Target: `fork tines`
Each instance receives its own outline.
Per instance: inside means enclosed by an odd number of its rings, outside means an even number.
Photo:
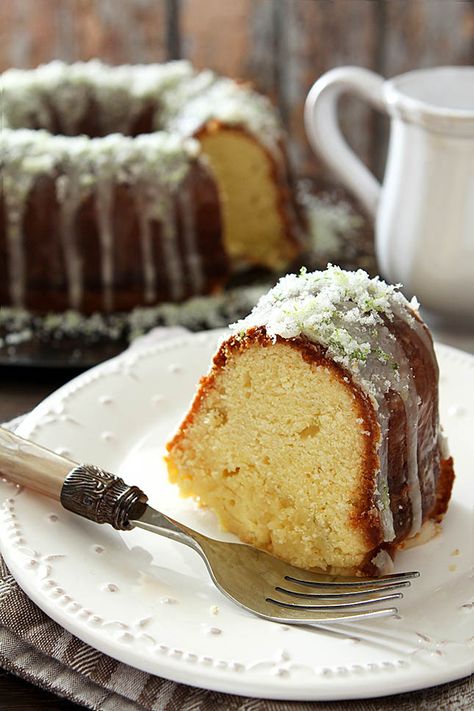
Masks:
[[[298,607],[308,610],[330,610],[358,608],[376,603],[384,603],[396,599],[400,599],[403,597],[402,593],[398,593],[377,597],[371,597],[363,599],[349,600],[345,597],[342,602],[333,602],[335,596],[328,602],[323,602],[323,600],[327,600],[327,596],[315,594],[316,595],[304,595],[300,596],[296,593],[299,598],[303,597],[306,599],[310,598],[311,602],[315,603],[320,600],[322,604],[298,605]],[[267,598],[267,602],[272,602],[284,606],[288,606],[295,607],[295,603],[287,603],[286,601],[271,598]],[[275,590],[294,597],[295,595],[294,591],[287,590],[280,588],[276,588]]]
[[[322,575],[318,576],[313,576],[313,579],[307,579],[297,578],[290,576],[285,576],[285,580],[302,585],[313,587],[346,588],[353,587],[361,588],[369,586],[379,589],[381,589],[388,585],[392,587],[401,586],[405,586],[408,580],[420,577],[420,573],[416,571],[411,571],[407,572],[392,574],[379,577],[371,577],[361,578],[349,577],[345,578]]]
[[[291,585],[286,587],[277,586],[273,589],[280,596],[266,598],[267,602],[274,604],[297,613],[308,613],[315,612],[342,615],[347,614],[348,618],[356,615],[371,617],[375,616],[397,614],[397,608],[386,608],[380,609],[379,604],[403,598],[403,592],[386,592],[410,586],[410,579],[418,578],[420,573],[413,571],[374,578],[350,578],[344,579],[321,575],[315,575],[312,580],[308,579],[285,576],[285,581]],[[304,600],[311,604],[297,604]],[[376,608],[368,609],[369,604]],[[312,588],[311,592],[306,589]]]

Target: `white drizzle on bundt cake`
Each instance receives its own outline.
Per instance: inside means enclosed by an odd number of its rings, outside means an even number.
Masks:
[[[196,72],[188,62],[111,67],[95,60],[68,65],[58,61],[32,70],[9,69],[1,76],[3,129],[0,141],[0,252],[5,252],[7,276],[0,285],[0,303],[41,311],[74,308],[82,311],[127,309],[139,304],[182,300],[197,294],[211,293],[226,282],[230,270],[251,264],[272,269],[283,267],[299,250],[299,225],[289,187],[282,128],[270,101],[246,87],[208,71]],[[48,245],[52,263],[46,259]]]
[[[95,195],[105,305],[110,307],[113,302],[114,262],[114,244],[112,204],[114,187],[121,184],[132,185],[138,207],[143,273],[144,300],[148,303],[156,302],[156,269],[152,254],[152,234],[149,228],[151,220],[159,220],[164,225],[163,254],[170,285],[170,300],[182,300],[184,282],[175,231],[177,226],[170,214],[173,210],[172,195],[181,187],[180,200],[189,200],[189,191],[182,184],[199,152],[199,143],[193,139],[181,140],[176,136],[162,132],[142,135],[135,138],[115,134],[100,138],[53,135],[45,131],[37,131],[4,129],[0,137],[0,150],[4,158],[3,179],[6,205],[7,244],[9,249],[12,302],[18,306],[24,303],[27,282],[24,263],[25,257],[21,236],[21,225],[27,205],[27,198],[36,179],[45,174],[56,175],[55,186],[58,204],[61,240],[71,307],[79,308],[82,303],[84,258],[80,251],[75,230],[75,217],[80,204],[91,195]],[[188,223],[193,214],[190,209],[185,212],[189,219],[185,223],[186,255],[195,292],[199,294],[203,280],[193,227]]]
[[[330,265],[326,271],[286,276],[260,300],[250,315],[232,327],[234,334],[221,345],[209,374],[203,379],[190,410],[169,446],[168,464],[171,482],[177,482],[183,495],[193,495],[216,512],[224,527],[247,541],[301,567],[340,572],[385,570],[396,545],[418,534],[426,521],[438,521],[446,510],[454,477],[452,463],[441,440],[438,413],[438,371],[430,334],[418,315],[416,302],[408,303],[397,287],[369,277],[364,271],[346,272]]]

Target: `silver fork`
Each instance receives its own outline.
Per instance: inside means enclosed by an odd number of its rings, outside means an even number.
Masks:
[[[127,530],[138,527],[187,545],[201,556],[215,585],[224,595],[243,608],[265,619],[286,624],[330,623],[381,617],[396,614],[398,608],[383,606],[403,597],[400,589],[410,586],[410,580],[419,576],[419,572],[407,572],[373,578],[342,577],[315,573],[294,567],[260,550],[244,544],[224,542],[212,539],[164,515],[147,504],[147,497],[138,487],[125,484],[123,480],[94,465],[79,465],[36,444],[0,428],[0,472],[10,480],[60,502],[64,508],[97,523],[108,523],[118,530]]]

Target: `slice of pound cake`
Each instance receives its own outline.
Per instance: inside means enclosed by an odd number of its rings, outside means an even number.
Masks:
[[[430,333],[418,314],[416,302],[409,303],[397,289],[361,271],[347,272],[331,265],[324,271],[286,276],[262,298],[249,316],[231,327],[233,334],[222,344],[214,358],[210,373],[202,379],[190,410],[168,447],[169,480],[178,484],[183,496],[193,496],[216,512],[223,527],[243,540],[302,568],[316,568],[337,574],[389,572],[395,549],[424,530],[417,540],[426,539],[447,509],[454,477],[453,463],[440,430],[438,411],[438,369]]]

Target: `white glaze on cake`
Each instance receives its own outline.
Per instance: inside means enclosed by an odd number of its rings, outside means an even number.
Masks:
[[[150,231],[151,220],[161,223],[166,243],[164,254],[171,280],[173,296],[179,299],[182,279],[176,241],[175,211],[170,206],[171,201],[177,194],[199,152],[199,145],[196,140],[162,132],[144,135],[133,138],[117,134],[99,138],[54,136],[44,131],[17,130],[5,129],[0,136],[0,162],[7,212],[7,228],[9,251],[10,292],[14,307],[23,307],[25,292],[24,248],[21,224],[28,195],[36,179],[43,174],[54,178],[61,217],[61,237],[67,275],[70,307],[77,308],[81,305],[83,286],[81,259],[76,245],[75,220],[78,208],[86,197],[93,195],[97,212],[102,259],[102,279],[106,302],[112,306],[113,264],[112,203],[112,186],[118,184],[132,185],[141,222],[141,240],[145,281],[145,297],[148,302],[154,301],[156,287]],[[195,246],[192,236],[188,238],[189,247]]]
[[[183,186],[179,193],[178,198],[180,205],[184,228],[184,241],[186,249],[186,258],[194,293],[198,294],[201,293],[203,286],[203,275],[201,261],[201,257],[197,248],[196,239],[195,212],[195,208],[189,187]]]
[[[268,99],[227,78],[217,78],[211,71],[200,73],[193,81],[183,85],[182,94],[176,93],[165,97],[166,102],[163,116],[167,119],[167,128],[184,136],[195,135],[203,125],[214,120],[228,126],[242,126],[250,133],[256,136],[273,152],[281,135],[280,123]]]
[[[102,280],[104,295],[104,305],[107,310],[111,310],[113,306],[114,250],[114,239],[112,221],[112,205],[114,181],[113,177],[108,170],[102,171],[100,165],[97,172],[102,173],[96,188],[96,207],[101,253],[101,260]]]
[[[49,131],[55,131],[55,121],[60,120],[62,132],[66,135],[77,133],[77,127],[92,102],[95,108],[102,133],[127,133],[135,117],[150,101],[158,115],[163,95],[192,78],[194,71],[188,62],[180,61],[164,64],[108,66],[97,60],[71,64],[55,61],[32,70],[8,69],[1,77],[1,86],[4,98],[2,112],[5,125],[14,128],[43,128]]]
[[[55,61],[32,70],[9,69],[0,76],[0,84],[3,94],[1,117],[7,128],[43,128],[49,131],[54,130],[54,120],[57,115],[68,124],[62,131],[67,135],[75,133],[81,120],[93,101],[103,133],[127,133],[134,119],[145,106],[153,108],[155,128],[178,133],[183,136],[191,136],[208,121],[214,119],[229,125],[240,125],[272,146],[281,138],[280,124],[269,100],[253,91],[247,86],[219,76],[209,70],[197,72],[189,62],[182,60],[161,64],[109,66],[97,60],[71,64]]]
[[[385,542],[395,538],[393,516],[391,511],[387,473],[387,453],[389,412],[385,395],[390,389],[398,393],[405,407],[407,426],[407,480],[412,510],[412,536],[420,530],[422,522],[422,505],[417,456],[417,437],[420,403],[413,374],[404,350],[386,324],[396,317],[405,321],[432,350],[432,344],[421,322],[414,316],[419,304],[414,299],[410,304],[395,286],[387,285],[377,277],[372,280],[365,271],[348,272],[328,264],[327,270],[308,273],[303,269],[299,275],[289,275],[281,279],[276,286],[263,296],[249,316],[230,327],[238,334],[252,327],[264,326],[269,336],[289,339],[303,336],[325,348],[329,357],[346,369],[352,378],[371,399],[380,425],[378,448],[380,463],[374,495],[375,503],[379,511]]]
[[[36,179],[43,175],[54,177],[61,207],[62,243],[68,286],[70,308],[80,308],[83,295],[82,266],[75,233],[75,217],[83,199],[94,194],[99,230],[103,295],[106,308],[113,309],[114,247],[112,223],[112,190],[115,183],[131,185],[138,207],[145,301],[152,304],[156,299],[157,288],[151,222],[158,221],[161,225],[164,257],[170,278],[171,298],[178,300],[183,296],[182,266],[177,243],[176,211],[171,203],[176,196],[183,207],[186,256],[196,294],[202,288],[203,276],[196,244],[194,209],[191,192],[180,189],[193,162],[198,160],[199,144],[191,138],[209,121],[216,120],[230,126],[240,126],[255,136],[281,161],[278,144],[282,135],[279,122],[269,100],[231,80],[222,78],[209,71],[196,72],[188,62],[180,61],[164,64],[108,66],[96,60],[68,65],[58,60],[33,70],[9,69],[0,76],[2,99],[0,119],[3,128],[0,140],[0,177],[5,195],[10,293],[13,306],[21,308],[25,302],[26,277],[22,225],[26,202]],[[132,130],[134,120],[145,110],[152,111],[153,125],[157,132],[132,138],[125,135]],[[93,110],[104,138],[91,138],[77,135],[79,126],[89,111]],[[52,135],[53,130],[65,135]]]

